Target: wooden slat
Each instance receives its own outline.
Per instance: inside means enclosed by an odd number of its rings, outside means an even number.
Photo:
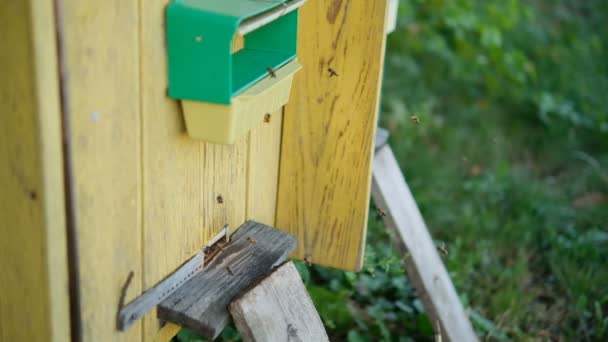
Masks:
[[[268,113],[265,118],[265,122],[254,128],[250,133],[247,191],[247,219],[253,220],[273,227],[275,223],[277,196],[280,147],[281,139],[282,117],[282,109],[272,114]]]
[[[60,0],[61,31],[65,49],[64,64],[67,72],[64,85],[68,100],[65,108],[69,123],[70,155],[73,165],[75,204],[71,210],[75,211],[80,275],[82,335],[83,341],[141,341],[141,324],[136,324],[126,332],[117,332],[116,319],[121,290],[129,273],[133,270],[134,276],[126,295],[127,302],[141,292],[142,269],[141,246],[142,231],[141,223],[140,106],[139,71],[138,2],[117,0],[97,1]]]
[[[143,244],[144,260],[144,288],[152,287],[193,255],[227,223],[234,229],[245,221],[248,138],[245,137],[233,145],[214,145],[189,138],[185,130],[182,113],[178,101],[167,98],[167,68],[164,19],[167,0],[147,0],[141,2],[140,12],[142,108],[143,211],[144,240]],[[144,340],[155,340],[161,327],[155,313],[151,312],[144,320]],[[220,204],[217,196],[223,197]]]
[[[278,268],[254,287],[232,302],[229,307],[233,319],[244,341],[312,341],[316,342],[329,341],[321,320],[303,283],[297,270],[292,262],[288,262]]]
[[[416,288],[435,326],[440,323],[442,340],[457,342],[478,341],[449,276],[440,258],[420,212],[389,145],[385,145],[377,153],[374,160],[372,195],[376,205],[387,213],[384,220],[388,227],[394,230],[398,239],[398,246],[404,255],[409,256],[404,258],[409,277]]]
[[[395,31],[397,24],[399,4],[399,0],[386,0],[387,2],[387,12],[386,29],[386,33],[389,34]]]
[[[213,339],[219,335],[229,320],[228,305],[237,294],[271,271],[272,268],[285,260],[296,244],[294,237],[268,226],[251,221],[246,221],[232,237],[231,242],[223,247],[223,251],[203,270],[183,285],[158,306],[158,317],[163,320],[175,323],[184,326],[197,332],[206,338]]]
[[[61,137],[61,125],[57,53],[53,1],[2,1],[0,5],[0,21],[3,27],[0,31],[0,129],[0,257],[3,265],[0,274],[0,341],[66,341],[70,339],[67,256]]]
[[[308,257],[312,262],[345,269],[357,270],[362,266],[370,189],[371,168],[385,41],[386,0],[352,1],[322,0],[310,0],[300,9],[298,45],[298,59],[305,68],[296,75],[290,100],[285,109],[284,116],[277,218],[277,227],[295,234],[299,241],[295,256],[299,258]],[[328,68],[333,69],[339,75],[331,77]]]
[[[377,151],[381,148],[387,144],[389,138],[389,134],[388,130],[378,127],[376,133],[375,143],[374,146],[374,150]]]

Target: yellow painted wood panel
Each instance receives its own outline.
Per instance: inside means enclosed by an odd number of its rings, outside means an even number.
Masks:
[[[0,253],[3,266],[0,275],[0,341],[68,341],[70,336],[67,257],[61,135],[61,123],[53,8],[53,1],[1,1],[0,6],[0,21],[3,25],[0,33],[0,134]]]
[[[301,8],[299,20],[298,57],[304,69],[296,75],[290,101],[285,108],[284,116],[277,218],[277,227],[295,234],[298,239],[298,247],[294,254],[298,258],[308,257],[312,262],[344,269],[357,270],[362,265],[370,193],[371,165],[385,43],[386,0],[355,1],[341,0],[310,0]],[[330,77],[329,68],[337,72],[338,76]]]
[[[148,0],[141,2],[141,59],[142,109],[143,211],[144,240],[143,244],[145,277],[144,288],[151,287],[172,272],[195,253],[227,223],[234,229],[245,221],[248,140],[247,135],[233,145],[216,145],[189,138],[184,127],[183,114],[178,102],[167,97],[167,69],[164,20],[166,0]],[[164,328],[159,332],[160,327],[154,311],[145,316],[144,331],[144,341],[163,339],[173,333],[173,329]]]
[[[142,336],[142,323],[137,323],[126,332],[116,331],[116,318],[121,289],[131,270],[135,275],[127,293],[127,303],[142,291],[141,213],[140,116],[138,9],[138,2],[118,0],[96,1],[62,0],[59,24],[65,48],[64,63],[67,68],[67,82],[63,84],[68,96],[67,114],[69,118],[72,163],[74,177],[76,228],[78,236],[78,247],[80,278],[82,334],[84,341],[140,341]]]
[[[272,113],[267,113],[264,122],[253,129],[250,133],[247,196],[247,219],[256,221],[271,226],[275,225],[278,180],[280,148],[282,124],[282,109]]]

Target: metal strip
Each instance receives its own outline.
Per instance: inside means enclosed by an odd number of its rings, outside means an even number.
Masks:
[[[230,239],[229,226],[225,225],[217,236],[211,239],[202,249],[202,250],[181,266],[173,273],[168,276],[153,287],[147,290],[137,298],[125,306],[119,309],[118,320],[118,329],[124,331],[156,306],[197,273],[203,270],[205,265],[205,255],[211,246],[215,244],[225,237],[227,242]]]
[[[245,20],[240,24],[237,32],[241,35],[245,35],[297,9],[303,5],[306,0],[292,0],[292,1],[281,3],[281,6],[277,6],[270,10]]]

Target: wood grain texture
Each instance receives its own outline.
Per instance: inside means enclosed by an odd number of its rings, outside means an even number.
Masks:
[[[193,255],[227,223],[233,229],[244,223],[246,210],[247,156],[249,139],[245,137],[233,145],[216,145],[189,138],[184,127],[183,114],[177,101],[167,97],[167,67],[164,19],[167,0],[147,0],[141,2],[140,13],[141,58],[140,62],[142,119],[142,146],[143,218],[144,288],[152,287]],[[144,340],[155,340],[161,327],[155,313],[151,312],[144,320]],[[222,197],[222,203],[217,202],[218,195]]]
[[[4,25],[0,32],[0,76],[0,198],[0,259],[3,265],[0,274],[0,341],[66,341],[70,338],[66,228],[61,138],[61,120],[56,39],[54,34],[55,20],[52,0],[39,1],[0,1],[0,21]]]
[[[306,257],[314,263],[357,271],[362,265],[369,202],[371,169],[385,41],[386,0],[355,1],[351,0],[309,0],[300,10],[298,44],[298,59],[305,68],[296,75],[290,100],[284,111],[277,217],[277,227],[292,233],[298,238],[298,247],[294,256],[300,258]],[[335,70],[339,76],[330,77],[328,68]]]
[[[287,341],[316,342],[329,341],[322,322],[303,283],[297,270],[292,262],[287,262],[275,270],[255,286],[236,299],[230,304],[229,309],[235,323],[245,342],[246,341]]]
[[[274,113],[268,113],[264,122],[250,131],[248,162],[247,189],[247,219],[253,220],[274,227],[276,212],[278,180],[282,122],[282,109]]]
[[[374,160],[372,195],[377,207],[382,208],[387,214],[384,218],[386,225],[393,230],[398,238],[397,245],[404,255],[409,255],[404,260],[409,277],[416,288],[435,326],[436,322],[440,322],[442,340],[457,342],[478,341],[449,276],[440,258],[420,212],[389,145],[385,145],[377,153]]]
[[[127,291],[127,303],[142,291],[141,210],[140,115],[138,9],[138,2],[117,0],[97,2],[70,0],[61,0],[61,29],[64,48],[64,63],[67,73],[63,84],[65,94],[69,95],[65,110],[69,117],[71,148],[69,152],[72,160],[75,192],[75,212],[80,274],[82,337],[84,341],[141,341],[141,324],[136,324],[126,332],[117,332],[116,318],[122,287],[129,273],[133,271],[135,275]]]
[[[198,273],[178,289],[158,306],[158,317],[163,320],[175,323],[193,330],[206,338],[213,339],[218,336],[229,321],[228,305],[237,294],[271,271],[273,267],[283,262],[295,247],[296,242],[294,237],[271,227],[252,221],[248,221],[242,225],[222,251],[202,272]]]

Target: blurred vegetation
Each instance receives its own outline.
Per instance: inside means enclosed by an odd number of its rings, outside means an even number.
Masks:
[[[382,104],[381,125],[392,131],[390,141],[437,243],[445,243],[450,254],[443,259],[479,336],[488,340],[554,340],[607,341],[608,337],[608,29],[608,0],[400,0],[399,28],[389,36]],[[389,234],[371,207],[365,267],[359,274],[300,264],[297,265],[333,341],[434,341],[432,326],[403,269],[401,257],[392,247]],[[229,327],[224,333],[224,340],[239,340],[236,331]],[[197,340],[183,330],[180,341]],[[411,116],[420,117],[420,124],[412,123]]]

